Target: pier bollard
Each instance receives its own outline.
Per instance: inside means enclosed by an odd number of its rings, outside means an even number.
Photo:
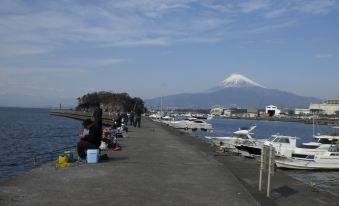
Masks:
[[[262,184],[263,176],[265,165],[266,153],[266,149],[265,145],[262,146],[261,155],[260,168],[259,183],[259,191],[262,191]]]
[[[269,159],[268,172],[267,189],[267,197],[270,197],[271,183],[271,176],[273,175],[274,171],[273,166],[274,168],[274,163],[273,158],[274,160],[273,148],[272,144],[270,144],[269,151]]]
[[[267,197],[270,197],[271,185],[271,178],[274,174],[274,162],[275,156],[274,149],[273,145],[270,144],[269,149],[269,151],[266,151],[268,148],[267,149],[265,145],[262,146],[261,155],[260,166],[259,187],[259,191],[262,191],[263,180],[263,176],[266,169],[268,169],[267,174],[267,189],[266,193]],[[266,160],[268,160],[268,164],[267,165]]]

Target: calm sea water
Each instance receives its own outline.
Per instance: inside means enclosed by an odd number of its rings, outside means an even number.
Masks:
[[[38,165],[54,160],[68,147],[75,146],[78,140],[78,135],[81,128],[81,123],[78,121],[66,118],[58,117],[49,115],[49,111],[46,109],[33,109],[11,108],[0,108],[0,175],[0,181],[6,178],[31,169],[34,167],[34,162]]]
[[[215,118],[210,121],[213,125],[214,129],[212,133],[200,132],[196,132],[192,134],[200,138],[204,138],[206,136],[231,136],[234,131],[238,130],[239,127],[249,127],[252,125],[256,124],[257,128],[253,131],[254,133],[253,137],[260,139],[264,139],[269,137],[273,134],[280,133],[278,134],[284,135],[295,136],[300,137],[300,142],[308,142],[312,140],[313,129],[313,125],[305,124],[301,123],[285,122],[263,121],[251,120],[232,120],[220,118]],[[339,171],[304,171],[284,170],[285,173],[294,178],[320,189],[330,192],[335,195],[339,197]],[[322,134],[333,131],[332,126],[322,125],[315,125],[315,132]]]

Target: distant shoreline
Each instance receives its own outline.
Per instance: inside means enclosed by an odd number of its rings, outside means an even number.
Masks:
[[[220,118],[229,119],[233,119],[254,120],[270,121],[289,122],[294,122],[308,124],[313,124],[313,119],[304,119],[292,118],[288,118],[266,117],[247,118],[241,117],[224,117],[220,116]],[[321,125],[326,125],[339,126],[339,119],[327,119],[321,118],[323,119],[316,119],[314,120],[314,124]]]
[[[1,108],[14,109],[44,109],[51,110],[58,109],[58,107],[47,106],[45,107],[31,107],[15,106],[0,106],[0,110]],[[75,107],[64,107],[63,110],[70,110],[74,108]]]
[[[43,107],[26,107],[12,106],[0,106],[0,109],[41,109],[46,110],[50,110],[53,108]]]
[[[92,113],[90,112],[86,112],[71,110],[64,110],[54,109],[49,111],[50,115],[59,116],[70,118],[78,120],[84,120],[88,118],[92,118]],[[114,114],[112,113],[111,115],[106,112],[104,112],[102,117],[103,123],[104,124],[109,125],[113,125],[113,117],[114,119],[116,118]]]
[[[294,122],[308,124],[313,124],[313,119],[301,119],[295,118],[279,117],[281,118],[273,117],[258,117],[254,118],[234,117],[225,117],[219,116],[219,118],[230,119],[236,120],[237,119],[250,120],[254,120],[258,121],[259,120],[264,121],[268,121],[289,122]],[[89,118],[91,117],[91,113],[87,112],[83,112],[71,110],[65,110],[53,109],[55,110],[50,110],[50,114],[53,115],[66,117],[80,120],[84,120],[85,118]],[[326,119],[322,118],[320,119],[316,119],[315,118],[314,123],[318,125],[322,125],[339,126],[339,119]],[[113,115],[110,116],[104,113],[103,118],[104,122],[107,122],[107,124],[111,124],[112,122]]]

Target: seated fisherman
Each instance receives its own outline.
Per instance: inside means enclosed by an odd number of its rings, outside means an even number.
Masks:
[[[101,143],[101,136],[100,131],[98,128],[99,125],[93,122],[92,121],[91,119],[87,119],[83,121],[84,131],[80,136],[80,140],[77,145],[77,150],[78,154],[81,159],[86,159],[87,153],[87,149],[98,149]]]

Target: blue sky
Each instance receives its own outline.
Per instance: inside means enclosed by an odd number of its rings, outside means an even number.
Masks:
[[[283,1],[263,0],[227,0],[118,0],[108,1],[62,0],[58,1],[36,0],[23,1],[15,0],[0,0],[0,100],[6,98],[6,103],[0,102],[0,106],[15,106],[19,104],[14,96],[36,99],[32,106],[37,106],[57,102],[63,103],[89,92],[102,90],[118,92],[127,92],[134,96],[148,98],[177,93],[203,91],[214,86],[233,73],[240,73],[267,87],[292,92],[300,95],[324,98],[334,98],[339,96],[339,3],[335,0],[287,0]]]

